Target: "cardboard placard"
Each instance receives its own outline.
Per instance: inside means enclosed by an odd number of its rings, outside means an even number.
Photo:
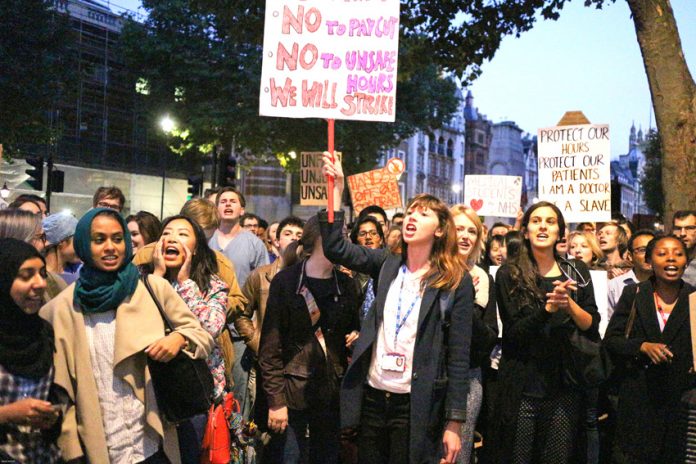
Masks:
[[[301,152],[300,169],[300,205],[307,206],[326,206],[328,201],[327,192],[327,182],[326,178],[322,173],[323,160],[322,160],[323,152]],[[337,160],[341,161],[342,157],[341,152],[334,152]]]
[[[465,196],[464,204],[475,210],[479,216],[516,217],[521,204],[522,182],[522,178],[518,176],[492,175],[465,175],[464,198]]]
[[[393,122],[395,117],[400,2],[396,0],[365,1],[323,0],[266,0],[263,58],[260,92],[260,115],[300,118],[308,117]]]
[[[359,214],[362,209],[370,205],[377,205],[386,210],[394,208],[402,208],[402,201],[396,175],[392,174],[386,167],[346,177],[348,184],[355,214]]]
[[[538,129],[538,199],[551,202],[560,208],[566,222],[580,222],[609,221],[611,217],[611,190],[609,126],[605,124],[583,124]]]

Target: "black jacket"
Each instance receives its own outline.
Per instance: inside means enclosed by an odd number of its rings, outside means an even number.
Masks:
[[[686,441],[686,430],[680,428],[679,414],[681,397],[684,392],[696,386],[696,378],[692,372],[693,361],[689,315],[689,294],[696,290],[687,283],[683,283],[677,302],[665,326],[664,332],[660,331],[654,301],[654,284],[652,279],[625,287],[605,334],[604,344],[622,373],[619,389],[619,401],[616,438],[620,447],[642,462],[671,463],[683,462],[682,448]],[[643,342],[662,343],[668,345],[674,357],[671,363],[655,365],[639,350]],[[634,300],[636,305],[636,317],[629,338],[625,338],[625,330]]]
[[[468,273],[454,292],[449,326],[443,320],[440,305],[448,294],[437,289],[426,287],[419,311],[419,322],[414,355],[411,387],[409,452],[411,463],[425,463],[438,462],[442,451],[441,439],[446,420],[464,421],[466,417],[466,399],[468,391],[469,352],[470,348],[473,307],[473,283]],[[372,276],[379,282],[376,288],[376,302],[363,321],[360,335],[353,352],[352,362],[345,375],[341,389],[341,422],[343,427],[355,427],[359,425],[364,386],[366,382],[374,345],[378,335],[388,291],[402,264],[401,256],[393,254],[386,250],[373,250],[350,243],[342,238],[343,212],[336,212],[333,224],[328,224],[326,212],[319,214],[324,253],[333,262]],[[378,279],[381,270],[382,280]]]
[[[498,415],[495,419],[494,436],[488,438],[495,455],[495,462],[510,463],[520,404],[523,396],[552,399],[572,388],[564,380],[564,353],[568,337],[575,326],[570,317],[562,311],[551,314],[545,310],[545,298],[532,301],[522,301],[513,290],[518,284],[512,279],[510,264],[504,264],[496,273],[496,291],[498,308],[503,325],[502,354],[498,372],[499,394],[496,400]],[[593,322],[589,329],[580,333],[592,340],[599,341],[598,327],[600,318],[594,298],[594,292],[587,267],[579,261],[572,262],[590,284],[579,289],[573,300],[593,317]],[[552,281],[557,279],[542,278],[538,283],[542,289],[552,287]],[[564,275],[557,280],[568,280]]]
[[[328,353],[327,357],[316,337],[305,300],[299,292],[306,279],[303,271],[305,261],[282,269],[271,282],[266,312],[262,327],[258,359],[265,398],[270,408],[286,406],[291,409],[302,410],[309,408],[326,407],[335,399],[339,383],[347,365],[348,354],[345,344],[345,335],[359,328],[359,323],[354,286],[350,278],[342,272],[334,271],[335,289],[332,318],[320,321]],[[327,316],[319,305],[323,318]]]

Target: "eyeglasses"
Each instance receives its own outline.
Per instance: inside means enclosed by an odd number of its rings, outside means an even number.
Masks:
[[[358,237],[363,238],[367,237],[369,235],[370,237],[374,237],[378,236],[378,232],[375,230],[372,230],[368,231],[362,231],[358,232]]]
[[[633,250],[632,251],[633,254],[645,254],[647,249],[647,247],[639,247]]]
[[[591,279],[588,280],[584,277],[573,263],[567,260],[560,260],[559,267],[562,273],[569,279],[575,282],[579,288],[585,288],[591,283]],[[563,269],[565,265],[566,269]]]

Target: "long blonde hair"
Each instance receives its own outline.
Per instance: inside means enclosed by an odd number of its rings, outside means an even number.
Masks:
[[[423,281],[429,286],[436,289],[451,290],[455,289],[460,283],[465,274],[469,269],[463,257],[459,252],[456,236],[456,228],[454,224],[453,217],[446,204],[436,197],[425,193],[415,196],[406,208],[407,212],[414,208],[427,208],[434,212],[438,219],[438,226],[442,232],[441,236],[434,238],[430,259],[431,267],[423,277]],[[407,261],[408,244],[402,241],[402,260]]]
[[[467,262],[471,267],[478,262],[484,247],[485,239],[484,241],[483,225],[475,210],[463,204],[456,204],[449,209],[454,219],[459,215],[465,215],[474,225],[476,229],[477,238],[467,258]]]

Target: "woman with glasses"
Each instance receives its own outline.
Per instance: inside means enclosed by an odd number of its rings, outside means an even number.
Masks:
[[[374,217],[367,215],[358,219],[351,231],[350,238],[353,243],[373,249],[379,249],[384,246],[385,240],[382,227]],[[358,289],[358,299],[361,310],[360,313],[362,321],[375,299],[374,286],[374,280],[367,274],[359,273],[355,273],[354,280]]]
[[[42,226],[42,216],[28,211],[7,208],[9,209],[0,210],[0,238],[12,238],[23,241],[31,245],[40,253],[46,248],[47,238]],[[66,282],[57,274],[53,272],[47,272],[47,288],[44,294],[45,302],[49,301],[67,287]]]
[[[690,431],[696,427],[694,404],[696,380],[693,370],[692,335],[689,317],[690,307],[690,296],[696,289],[682,280],[687,263],[687,249],[683,242],[672,236],[657,236],[647,244],[646,260],[652,266],[653,276],[641,283],[628,285],[622,293],[605,335],[604,344],[623,374],[619,387],[619,399],[614,457],[618,458],[617,462],[674,464],[695,462],[693,452],[696,443]]]
[[[522,218],[522,232],[524,239],[518,254],[499,269],[496,278],[497,302],[503,325],[503,349],[499,369],[500,391],[506,393],[499,395],[497,426],[498,434],[494,441],[497,462],[554,464],[571,462],[574,457],[582,410],[582,393],[565,381],[563,351],[570,333],[577,329],[581,335],[593,340],[599,340],[598,328],[599,320],[588,269],[583,263],[562,261],[557,255],[556,244],[564,235],[566,225],[560,210],[551,203],[542,201],[529,208]]]

